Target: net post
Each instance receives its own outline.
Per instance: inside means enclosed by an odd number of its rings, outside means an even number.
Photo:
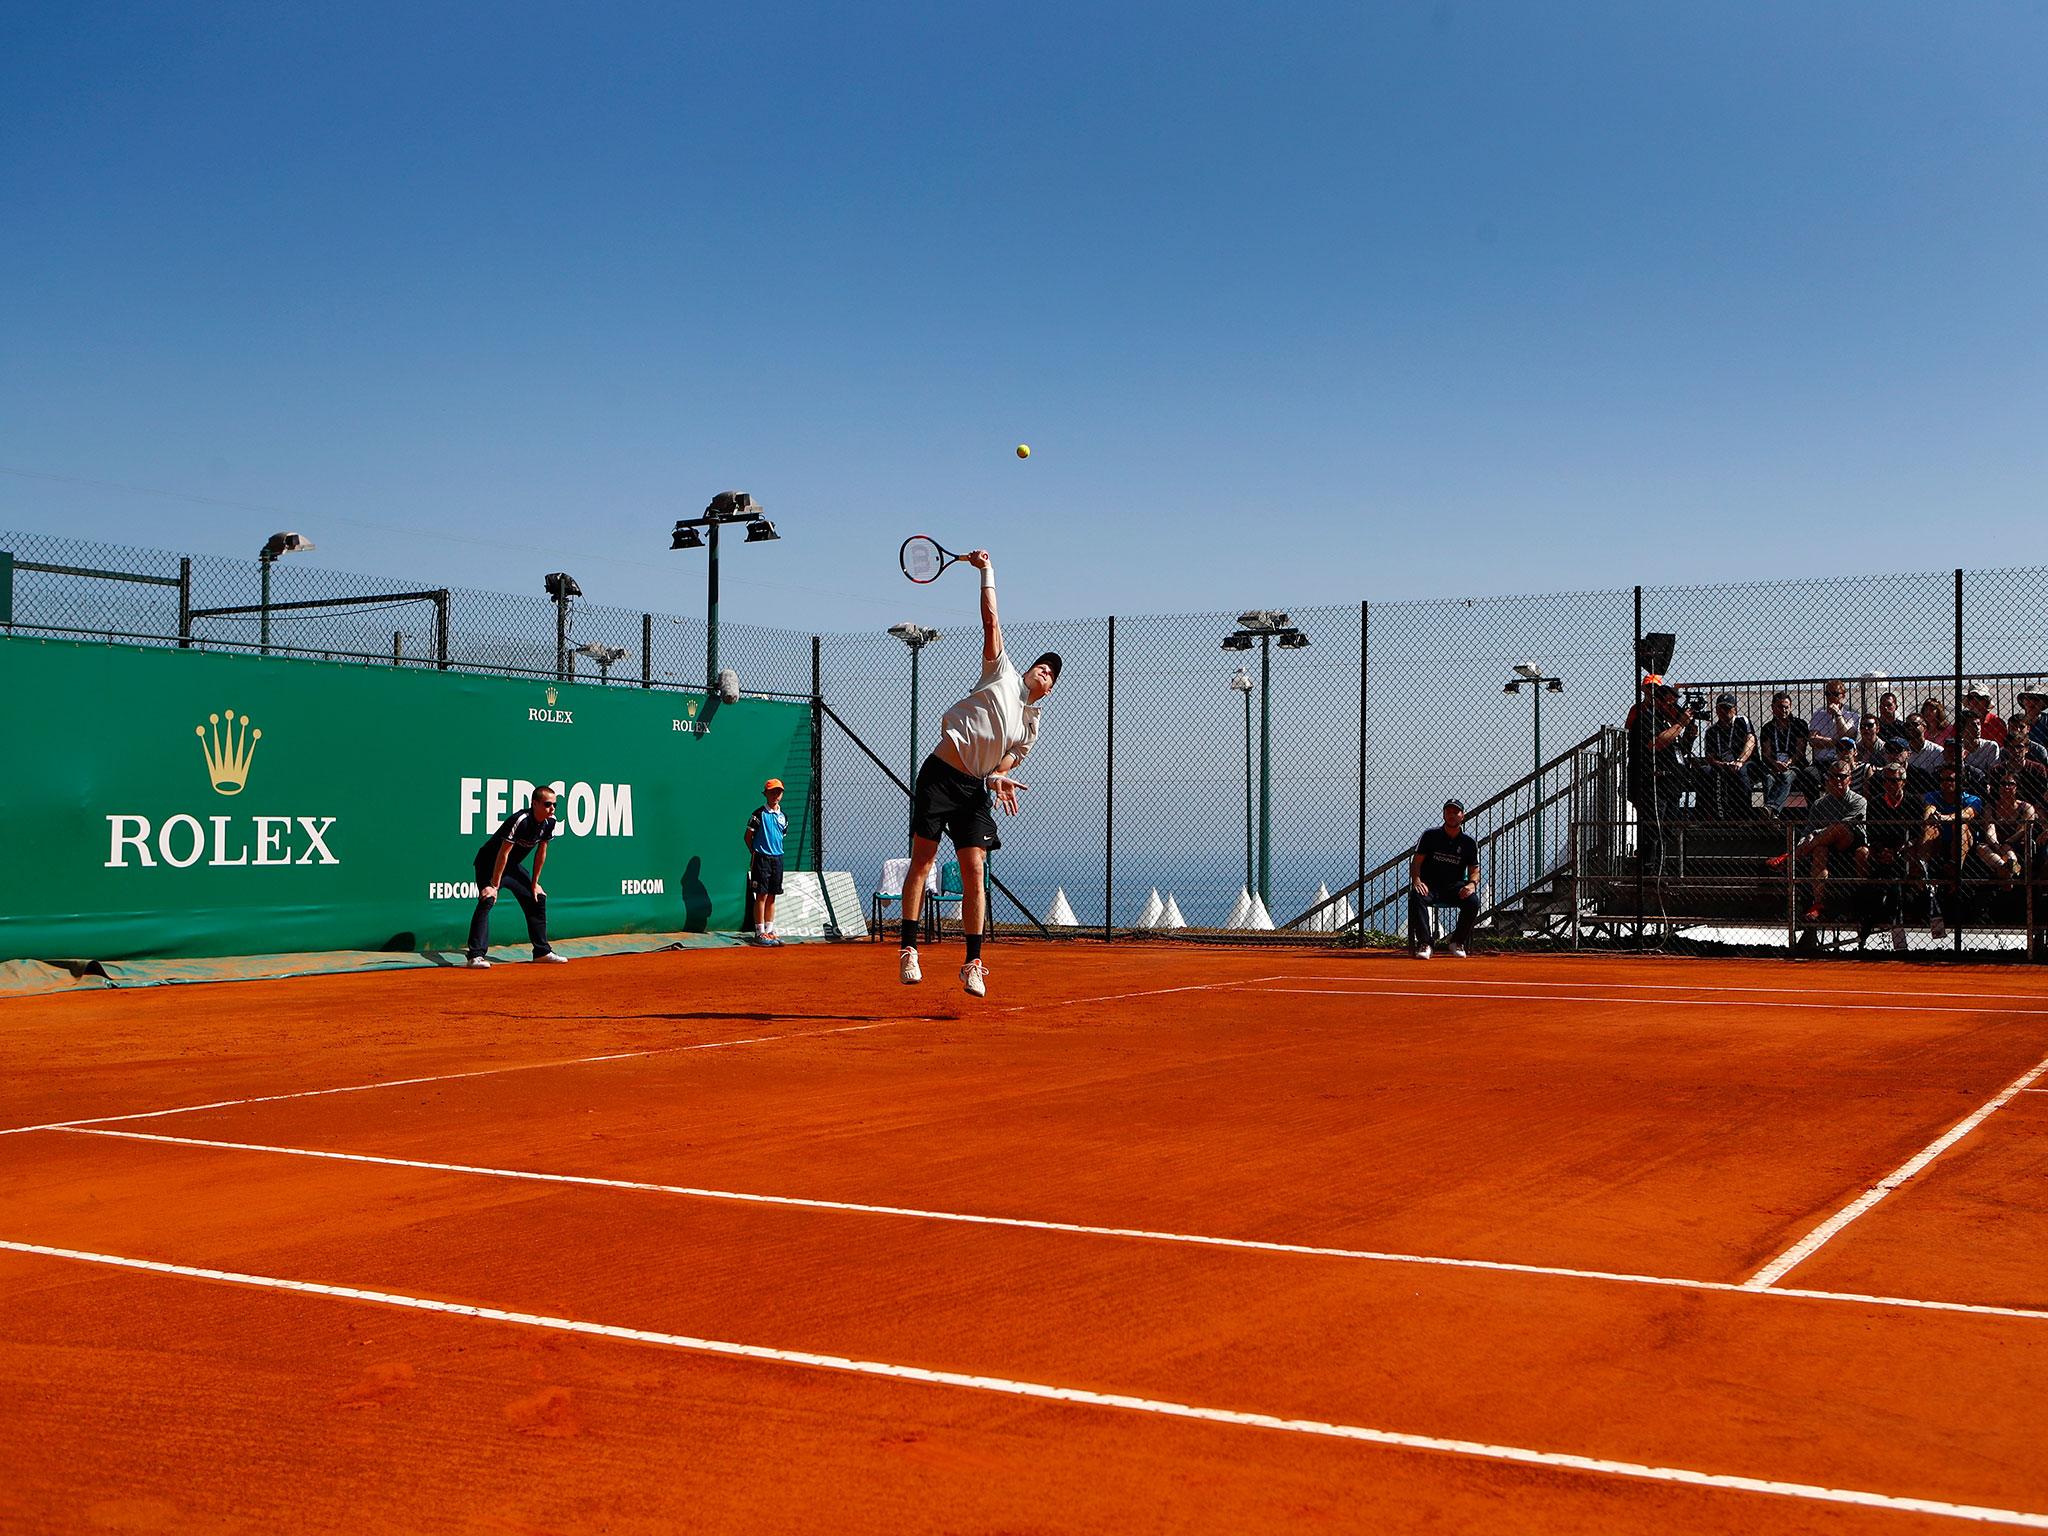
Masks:
[[[1112,937],[1113,927],[1114,852],[1115,834],[1115,699],[1116,667],[1116,618],[1112,614],[1107,621],[1105,773],[1106,777],[1104,865],[1105,869],[1104,908],[1102,937],[1106,942]]]

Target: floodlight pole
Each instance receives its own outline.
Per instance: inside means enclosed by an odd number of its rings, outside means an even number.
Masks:
[[[259,636],[260,654],[267,656],[270,652],[271,569],[276,557],[266,552],[259,555],[260,575],[260,617]]]
[[[718,673],[719,540],[720,524],[715,518],[708,522],[708,548],[707,645],[706,688],[707,696],[716,689]]]
[[[1254,880],[1254,833],[1252,803],[1251,712],[1250,688],[1243,689],[1244,717],[1245,794],[1246,866],[1245,884],[1248,890],[1252,885]]]
[[[922,642],[910,645],[912,661],[910,729],[910,779],[914,784],[919,766],[918,749],[919,693]]]
[[[1261,709],[1260,754],[1260,826],[1258,872],[1258,888],[1260,899],[1270,909],[1270,823],[1271,803],[1270,780],[1270,654],[1272,633],[1265,632],[1260,635],[1261,651],[1260,705]]]

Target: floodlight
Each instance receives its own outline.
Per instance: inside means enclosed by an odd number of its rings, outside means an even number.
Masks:
[[[703,547],[705,542],[703,536],[696,527],[678,524],[673,532],[671,550],[693,549]]]
[[[1251,631],[1270,633],[1285,629],[1289,624],[1289,616],[1285,611],[1271,610],[1250,610],[1239,615],[1238,621],[1241,626]]]
[[[890,626],[888,633],[914,649],[935,641],[941,637],[939,631],[908,622]]]
[[[1542,676],[1541,670],[1535,663],[1525,661],[1514,665],[1512,669],[1519,677],[1531,681],[1540,681]]]
[[[577,653],[586,656],[599,664],[602,668],[607,668],[625,658],[627,653],[623,648],[609,647],[597,642],[587,642],[575,648]]]
[[[1555,693],[1563,690],[1563,680],[1555,677],[1544,679],[1544,686],[1547,691]]]
[[[1514,695],[1518,693],[1522,683],[1518,681],[1510,681],[1504,685],[1503,690],[1504,694]]]
[[[266,561],[273,561],[285,553],[312,551],[315,547],[314,543],[295,532],[279,532],[270,536],[259,553],[259,558]]]
[[[1234,691],[1246,694],[1250,693],[1254,686],[1253,681],[1246,669],[1241,666],[1228,681],[1227,686]]]
[[[746,542],[758,542],[775,541],[780,538],[772,522],[765,519],[756,519],[748,524],[746,532]]]
[[[705,509],[705,515],[721,519],[742,520],[757,514],[760,510],[749,494],[743,491],[725,491],[715,494]]]
[[[1283,630],[1278,634],[1276,642],[1281,649],[1294,650],[1307,648],[1311,642],[1304,633],[1296,629],[1289,628]]]
[[[580,585],[571,575],[561,572],[545,575],[544,584],[547,595],[552,599],[558,602],[582,596]]]
[[[1225,637],[1221,643],[1223,649],[1231,651],[1250,651],[1253,647],[1254,637],[1248,633],[1238,632]]]

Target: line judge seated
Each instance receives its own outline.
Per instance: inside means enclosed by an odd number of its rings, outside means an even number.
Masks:
[[[1462,958],[1467,954],[1465,946],[1479,909],[1479,860],[1476,842],[1463,831],[1464,809],[1460,801],[1453,799],[1444,804],[1442,826],[1427,829],[1419,838],[1410,865],[1409,925],[1412,952],[1417,959],[1431,959],[1434,934],[1433,907],[1456,907],[1460,916],[1446,947],[1446,954]]]

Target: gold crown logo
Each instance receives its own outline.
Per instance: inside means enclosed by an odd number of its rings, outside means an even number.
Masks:
[[[686,712],[689,717],[694,718],[698,709],[698,702],[693,699],[686,702]]]
[[[238,795],[245,786],[256,744],[264,733],[259,729],[252,729],[246,713],[238,718],[232,710],[225,712],[225,729],[222,714],[209,714],[209,724],[196,728],[213,788],[221,795]]]
[[[557,702],[559,694],[558,689],[554,686],[550,685],[545,691],[546,700],[549,706],[554,706]]]

